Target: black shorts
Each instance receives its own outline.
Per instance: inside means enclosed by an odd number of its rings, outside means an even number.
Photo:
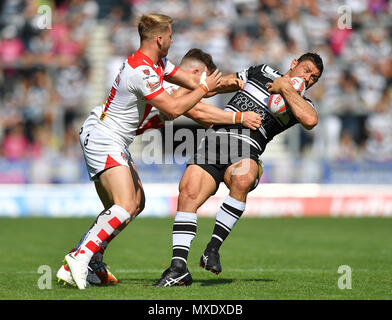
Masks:
[[[257,185],[262,172],[262,166],[259,157],[266,147],[263,145],[262,150],[256,148],[251,144],[246,141],[250,141],[244,136],[243,127],[236,125],[231,125],[229,126],[218,126],[209,132],[202,141],[198,149],[192,158],[188,161],[188,165],[194,164],[199,166],[211,175],[215,181],[216,185],[215,193],[219,187],[220,183],[224,181],[224,175],[228,167],[233,164],[238,162],[243,159],[253,159],[259,166],[259,173],[251,192]],[[238,134],[232,134],[237,131],[230,129],[239,129]]]

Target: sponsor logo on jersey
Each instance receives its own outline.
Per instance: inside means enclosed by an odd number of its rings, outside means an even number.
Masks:
[[[151,92],[155,91],[161,84],[161,82],[159,81],[154,82],[146,81],[146,86],[149,90],[150,89]]]
[[[143,80],[147,80],[147,79],[151,81],[149,82],[153,82],[160,81],[160,79],[158,75],[156,74],[150,74],[148,75],[147,75],[142,78]]]

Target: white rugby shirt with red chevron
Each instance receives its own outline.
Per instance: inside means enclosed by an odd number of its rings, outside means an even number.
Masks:
[[[97,125],[101,129],[120,142],[125,143],[128,145],[133,141],[134,137],[149,128],[158,128],[162,126],[156,110],[148,101],[152,99],[164,91],[163,85],[163,81],[175,74],[178,68],[166,58],[160,59],[157,65],[147,56],[138,50],[124,62],[113,84],[111,91]]]

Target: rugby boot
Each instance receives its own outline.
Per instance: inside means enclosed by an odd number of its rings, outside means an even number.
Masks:
[[[218,249],[214,248],[209,248],[207,247],[200,259],[200,267],[201,267],[216,274],[219,274],[222,270],[222,268],[220,262],[220,258]]]
[[[192,283],[192,278],[190,273],[188,269],[185,264],[181,261],[174,259],[170,267],[164,271],[161,277],[153,286],[159,287],[180,286],[190,286]]]

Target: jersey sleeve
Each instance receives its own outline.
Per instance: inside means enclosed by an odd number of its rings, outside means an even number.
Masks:
[[[163,61],[165,67],[164,68],[164,79],[167,79],[174,75],[177,72],[178,68],[177,66],[176,66],[167,59],[165,58]]]
[[[163,84],[164,90],[170,95],[171,95],[177,91],[179,87],[178,85],[170,83],[171,82],[164,81]]]
[[[244,69],[239,72],[236,73],[237,78],[241,79],[242,80],[246,83],[248,79],[253,73],[258,72],[256,71],[261,69],[260,68],[264,65],[259,65],[261,66],[252,66],[248,68]]]
[[[248,69],[242,69],[242,70],[236,73],[236,77],[239,79],[244,80],[242,81],[247,82],[248,76]]]
[[[140,94],[147,100],[151,100],[152,99],[164,91],[163,85],[161,80],[159,76],[153,68],[144,65],[139,67],[134,70],[133,76],[129,78],[128,83],[128,89],[137,91]]]

